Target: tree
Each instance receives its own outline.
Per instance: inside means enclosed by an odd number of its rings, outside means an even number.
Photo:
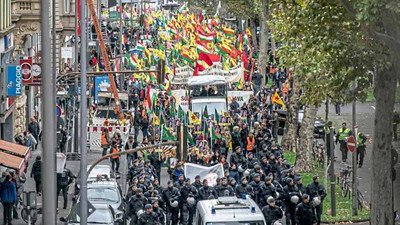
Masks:
[[[267,19],[269,16],[269,0],[261,0],[261,7],[262,9],[259,17],[260,25],[260,37],[259,54],[258,69],[263,78],[262,81],[263,86],[265,83],[266,70],[268,49],[268,41],[269,37],[268,33],[269,29],[268,28]]]
[[[371,200],[371,225],[390,224],[394,224],[393,204],[392,179],[392,165],[389,163],[392,159],[392,129],[390,129],[392,125],[396,86],[399,78],[400,68],[399,62],[400,58],[400,5],[398,0],[357,0],[351,2],[347,0],[337,0],[347,9],[347,16],[360,23],[365,35],[371,38],[375,42],[377,41],[383,44],[381,50],[386,56],[379,69],[377,69],[376,82],[374,93],[376,101],[372,157]]]
[[[289,0],[281,1],[275,0],[271,2],[272,12],[272,19],[269,26],[274,30],[273,37],[281,44],[278,53],[280,63],[286,67],[294,67],[293,78],[299,80],[301,87],[301,102],[305,105],[304,118],[316,117],[314,109],[321,105],[328,95],[333,99],[339,99],[348,101],[354,98],[365,98],[365,90],[369,85],[366,71],[373,69],[365,62],[372,62],[374,56],[360,34],[360,28],[358,24],[343,16],[345,12],[344,8],[337,4],[336,0]],[[312,151],[314,120],[304,120],[300,127],[299,137],[301,142],[295,156],[301,159],[296,161],[296,166],[302,172],[310,172],[312,168],[312,157],[303,157],[304,153],[309,155]],[[357,79],[357,89],[351,92],[349,85],[353,79]],[[298,110],[297,102],[289,101],[289,110]],[[296,128],[295,124],[289,124],[287,133],[294,133]],[[293,118],[289,123],[298,123]],[[297,112],[288,112],[292,115],[298,113]],[[313,124],[304,124],[308,122]]]

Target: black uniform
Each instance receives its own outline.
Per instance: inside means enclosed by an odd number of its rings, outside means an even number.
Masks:
[[[131,216],[131,220],[130,224],[137,224],[138,220],[137,212],[140,210],[143,210],[145,206],[148,202],[148,199],[142,195],[134,195],[129,199],[127,212],[127,216]]]
[[[74,176],[72,172],[67,168],[64,168],[63,172],[61,173],[57,173],[57,199],[62,189],[64,201],[63,208],[66,209],[68,202],[68,186],[73,182]],[[58,206],[58,200],[57,202],[57,208]]]
[[[162,197],[164,201],[166,204],[166,224],[169,225],[170,225],[172,221],[172,225],[177,225],[178,223],[179,206],[175,207],[171,207],[170,202],[173,201],[178,201],[179,203],[180,197],[180,192],[178,188],[174,187],[166,187],[168,188],[164,189]]]
[[[262,183],[260,186],[260,192],[259,205],[262,207],[267,205],[267,201],[268,197],[272,196],[272,197],[276,198],[277,197],[276,193],[276,189],[274,185],[272,184]]]
[[[187,201],[188,198],[191,197],[197,199],[198,195],[198,191],[197,190],[194,186],[190,185],[186,185],[182,188],[181,193],[182,211],[181,211],[183,219],[182,224],[185,225],[189,224],[191,225],[193,222],[193,218],[196,208],[196,204],[190,205]]]
[[[212,198],[216,198],[218,197],[216,192],[214,188],[210,186],[204,186],[200,188],[199,193],[199,200],[206,200],[210,199],[210,196],[214,197]]]
[[[248,195],[250,195],[253,200],[254,198],[254,192],[252,186],[248,185],[250,184],[243,185],[245,184],[238,184],[235,189],[236,194],[238,198],[241,198],[243,194]]]
[[[316,197],[320,196],[321,198],[321,204],[315,207],[315,214],[317,219],[317,223],[320,224],[322,211],[323,211],[323,201],[327,194],[326,195],[326,190],[322,185],[317,182],[318,183],[314,182],[310,184],[309,184],[307,188],[307,192],[310,196],[311,201],[314,197]]]
[[[266,225],[271,225],[276,221],[282,218],[283,217],[283,213],[281,209],[277,206],[272,207],[269,205],[268,205],[264,207],[263,206],[262,211],[266,221]]]
[[[295,214],[297,203],[293,203],[291,200],[291,199],[293,196],[297,196],[299,199],[300,201],[301,196],[299,191],[297,187],[294,185],[292,186],[288,185],[284,187],[284,197],[283,195],[284,200],[285,210],[286,224],[289,225],[296,225]]]
[[[311,202],[306,203],[302,202],[297,206],[295,216],[296,214],[296,220],[298,225],[313,225],[313,224],[316,220],[316,219],[313,206],[312,207]]]
[[[159,224],[158,220],[158,216],[157,213],[152,212],[150,213],[144,213],[140,215],[138,220],[137,223],[139,225],[155,225]]]
[[[253,181],[248,184],[252,187],[254,195],[254,200],[258,205],[260,202],[260,198],[261,186],[262,182],[261,181],[255,182],[257,181]]]
[[[159,224],[161,225],[165,225],[166,221],[165,220],[165,213],[163,209],[159,207],[155,208],[154,206],[153,208],[153,212],[157,214]]]
[[[222,185],[217,185],[216,188],[216,192],[218,197],[225,196],[226,196],[226,193],[224,192],[227,192],[228,196],[235,196],[235,192],[233,188],[231,187],[233,186],[228,185],[224,185],[220,184]]]

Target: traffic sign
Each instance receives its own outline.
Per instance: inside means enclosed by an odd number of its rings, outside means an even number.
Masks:
[[[350,136],[347,140],[347,147],[349,151],[353,153],[355,151],[356,145],[356,140],[354,136]]]
[[[56,113],[58,117],[60,117],[62,112],[61,107],[60,106],[56,106]]]

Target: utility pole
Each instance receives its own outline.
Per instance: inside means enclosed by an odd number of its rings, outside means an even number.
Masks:
[[[56,0],[52,0],[52,73],[54,81],[53,90],[53,95],[55,96],[55,100],[57,97],[55,81],[57,77],[57,72],[56,53],[56,5]],[[54,132],[57,134],[58,130],[57,123],[57,118],[55,114],[54,115],[53,120],[56,125],[54,128]],[[58,150],[58,142],[56,142],[56,150]],[[58,135],[57,135],[57,139],[56,140],[58,139]],[[56,106],[56,105],[57,104],[53,105]]]
[[[357,176],[357,152],[356,154],[357,148],[357,136],[358,128],[356,124],[356,100],[354,99],[352,103],[352,118],[353,134],[356,140],[355,143],[355,150],[352,154],[352,191],[352,203],[353,215],[358,215],[358,203],[357,198],[358,186],[357,181],[358,183]],[[356,86],[355,80],[352,83],[352,88],[354,94]]]
[[[124,70],[123,55],[123,49],[124,45],[122,39],[123,33],[122,16],[122,0],[119,0],[119,5],[120,11],[119,16],[120,30],[119,37],[120,35],[119,41],[120,39],[120,69],[123,70]],[[120,82],[120,86],[119,90],[121,91],[123,90],[124,76],[123,74],[120,74],[120,79],[119,84]]]
[[[88,120],[87,105],[87,73],[86,75],[87,67],[87,44],[86,21],[86,14],[85,7],[87,3],[86,0],[81,0],[81,38],[81,52],[84,54],[81,54],[81,68],[80,72],[81,84],[81,99],[80,103],[81,115],[81,143],[80,141],[81,149],[80,168],[81,172],[80,197],[81,199],[80,204],[80,225],[87,225],[88,210],[87,189],[87,147],[86,143],[87,137],[87,131],[86,129]]]
[[[330,180],[331,200],[331,216],[335,217],[336,215],[336,206],[335,189],[335,185],[336,179],[334,171],[334,160],[335,156],[334,137],[334,128],[331,127],[330,130],[329,136],[330,144],[329,142],[330,152]]]
[[[46,183],[43,187],[42,212],[42,224],[57,224],[56,217],[56,170],[55,146],[56,142],[55,125],[55,103],[55,96],[53,91],[55,86],[55,80],[51,68],[51,46],[47,43],[51,43],[50,30],[49,5],[50,1],[40,1],[41,33],[41,52],[42,74],[42,78],[43,82],[41,82],[42,94],[41,96],[43,105],[42,111],[43,115],[43,140],[42,144],[43,148],[43,157],[41,166],[42,176]]]
[[[74,83],[75,83],[74,90],[76,94],[75,96],[74,113],[74,136],[73,141],[74,139],[74,145],[72,152],[77,153],[79,153],[79,125],[78,127],[79,121],[78,111],[79,112],[77,101],[78,103],[78,92],[79,82],[78,77],[76,77]],[[74,72],[78,72],[78,62],[79,64],[78,56],[79,58],[78,51],[78,13],[79,7],[78,0],[75,0],[75,37],[74,48],[75,50],[74,55]]]

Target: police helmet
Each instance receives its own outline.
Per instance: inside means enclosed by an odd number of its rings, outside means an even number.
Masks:
[[[312,204],[314,207],[317,206],[321,204],[321,200],[317,197],[314,197],[312,201]]]
[[[241,165],[239,165],[238,170],[239,172],[243,172],[244,170]]]
[[[170,206],[174,208],[176,208],[178,205],[179,204],[178,201],[175,200],[171,200],[170,202]]]
[[[290,200],[292,203],[297,204],[299,201],[300,200],[298,196],[296,195],[295,195],[291,197]]]
[[[195,198],[192,197],[188,197],[187,200],[188,205],[193,206],[196,202]]]
[[[244,176],[246,177],[250,175],[250,170],[248,169],[247,168],[244,172]]]
[[[267,203],[270,203],[275,202],[275,198],[271,196],[267,198]]]
[[[152,207],[152,205],[150,204],[146,204],[145,207],[146,211],[147,209],[151,209]]]
[[[145,210],[140,209],[142,210],[138,210],[136,213],[137,217],[138,217],[145,212],[143,211]]]

